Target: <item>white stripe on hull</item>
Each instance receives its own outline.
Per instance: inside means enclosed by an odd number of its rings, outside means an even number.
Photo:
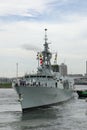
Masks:
[[[73,96],[73,94],[72,90],[66,89],[53,88],[45,87],[30,87],[20,86],[16,86],[16,90],[18,94],[21,94],[21,100],[22,98],[21,103],[22,109],[26,109],[36,107],[42,106],[49,105],[65,101],[69,99]]]

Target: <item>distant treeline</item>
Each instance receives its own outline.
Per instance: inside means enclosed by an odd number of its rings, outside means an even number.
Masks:
[[[12,88],[12,83],[0,83],[0,88]]]

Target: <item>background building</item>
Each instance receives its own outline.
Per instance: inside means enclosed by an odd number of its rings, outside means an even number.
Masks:
[[[0,83],[4,84],[5,83],[11,83],[13,81],[9,78],[0,77]]]
[[[59,71],[62,76],[66,76],[67,74],[67,64],[66,66],[63,62],[59,67]]]
[[[87,78],[87,60],[86,63],[86,71],[85,75]]]

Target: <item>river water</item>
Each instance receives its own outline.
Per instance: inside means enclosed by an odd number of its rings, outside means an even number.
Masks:
[[[85,99],[78,99],[76,95],[72,100],[71,100],[67,102],[60,104],[59,105],[47,108],[34,110],[23,114],[21,110],[21,107],[19,101],[18,103],[18,98],[16,92],[12,89],[0,89],[0,130],[87,130],[87,101],[86,103]]]

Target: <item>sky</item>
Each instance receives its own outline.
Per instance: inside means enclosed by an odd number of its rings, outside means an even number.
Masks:
[[[38,63],[37,62],[36,58],[37,52],[42,50],[43,49],[44,39],[44,29],[46,28],[48,29],[47,34],[48,38],[48,42],[52,44],[49,45],[52,52],[52,53],[57,52],[58,57],[57,58],[57,63],[59,64],[64,63],[67,65],[69,74],[85,74],[86,72],[87,49],[87,0],[0,0],[0,77],[15,77],[17,73],[17,62],[18,64],[18,74],[19,76],[36,71]],[[25,48],[27,47],[28,49]]]

